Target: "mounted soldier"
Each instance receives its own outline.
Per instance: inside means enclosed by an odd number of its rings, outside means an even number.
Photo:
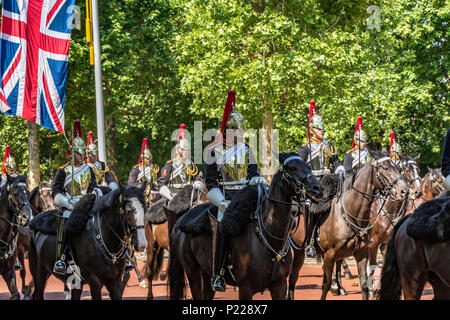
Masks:
[[[67,272],[66,257],[65,252],[67,252],[69,240],[64,236],[64,225],[75,205],[83,196],[93,191],[96,186],[95,173],[85,161],[86,153],[86,144],[82,138],[81,129],[81,124],[79,120],[75,120],[73,132],[73,138],[66,153],[66,159],[71,157],[71,161],[59,168],[55,176],[52,188],[52,196],[54,200],[54,204],[59,210],[55,217],[57,231],[56,256],[56,262],[54,266],[53,272],[57,274],[63,275]]]
[[[16,177],[18,176],[16,163],[13,156],[11,152],[11,148],[8,144],[5,148],[4,160],[2,166],[1,174],[0,179],[0,195],[1,197],[2,189],[7,182],[7,174],[11,176],[12,177]]]
[[[389,153],[390,156],[393,161],[396,165],[399,165],[401,161],[400,158],[401,158],[402,150],[402,149],[399,143],[397,143],[394,132],[392,132],[390,133],[391,139]]]
[[[159,171],[158,165],[153,163],[153,157],[148,145],[148,139],[144,137],[142,145],[139,159],[138,164],[134,166],[130,172],[128,181],[128,185],[140,188],[144,182],[147,182],[147,188],[152,187],[151,189],[155,189],[156,184],[157,180],[157,175]]]
[[[337,155],[337,150],[332,143],[325,139],[324,138],[325,131],[323,119],[320,116],[316,111],[315,104],[315,100],[310,100],[310,108],[307,133],[308,141],[303,144],[298,153],[301,158],[311,167],[312,174],[320,181],[326,175],[333,173],[338,174],[342,177],[345,171],[344,167],[341,163]],[[305,240],[308,245],[305,251],[306,257],[313,258],[316,256],[316,251],[314,247],[314,235],[318,219],[317,214],[310,214],[307,209],[308,219],[311,222],[306,231]]]
[[[366,146],[367,142],[367,138],[366,134],[362,128],[362,118],[361,116],[357,118],[357,123],[352,142],[352,149],[348,151],[345,155],[343,164],[345,169],[345,175],[358,172],[357,171],[361,168],[368,163],[369,163],[372,158],[367,147]]]
[[[96,181],[98,185],[106,185],[112,190],[117,189],[118,186],[111,172],[104,162],[99,161],[98,156],[98,150],[93,137],[93,132],[89,130],[88,135],[88,140],[86,148],[86,162],[93,171],[95,175]]]
[[[162,170],[158,182],[159,191],[162,196],[170,201],[178,193],[188,184],[193,184],[193,188],[199,190],[204,190],[204,185],[201,178],[202,176],[194,162],[190,158],[190,154],[191,150],[190,145],[190,140],[187,139],[185,135],[185,124],[181,124],[180,127],[178,140],[171,160],[167,161]]]
[[[235,91],[229,90],[221,125],[220,132],[215,142],[208,149],[205,161],[205,170],[206,186],[208,190],[206,197],[212,204],[218,207],[218,212],[217,219],[219,223],[222,219],[225,211],[231,200],[236,193],[248,185],[254,185],[261,183],[268,188],[268,183],[264,178],[259,175],[257,163],[252,151],[248,145],[244,143],[243,132],[245,123],[242,115],[235,108]],[[213,228],[212,247],[213,275],[211,281],[212,290],[217,291],[225,291],[226,282],[223,276],[225,271],[224,265],[229,245],[228,241],[221,233],[217,232],[217,222]]]
[[[7,181],[7,175],[8,175],[14,178],[18,176],[16,163],[13,156],[11,152],[11,148],[8,144],[5,148],[5,152],[4,159],[2,166],[1,174],[0,179],[0,198],[1,196],[3,187],[6,185]],[[22,266],[18,260],[16,260],[15,267],[16,270],[22,270]]]

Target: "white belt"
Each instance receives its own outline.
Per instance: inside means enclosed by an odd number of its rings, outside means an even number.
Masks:
[[[224,187],[225,190],[240,190],[244,188],[248,183],[248,180],[246,179],[242,179],[244,180],[236,181],[230,181],[220,182],[218,183],[219,185]]]
[[[326,169],[318,170],[313,170],[311,171],[314,176],[319,176],[331,173],[331,171],[329,169],[325,168]]]
[[[187,183],[185,184],[176,184],[168,185],[171,187],[177,189],[181,189],[185,187],[187,185],[191,183]]]

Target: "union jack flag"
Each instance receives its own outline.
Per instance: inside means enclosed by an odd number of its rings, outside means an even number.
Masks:
[[[18,116],[52,130],[64,132],[64,108],[69,49],[75,0],[2,0],[2,18],[0,38],[0,72],[1,76],[0,91],[0,111],[5,114]]]

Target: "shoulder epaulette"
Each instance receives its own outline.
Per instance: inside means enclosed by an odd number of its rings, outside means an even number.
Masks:
[[[171,163],[173,161],[171,160],[167,160],[166,164],[167,163]]]
[[[356,149],[353,148],[349,150],[345,153],[349,153],[353,151],[354,150]]]
[[[60,167],[62,169],[63,169],[68,165],[71,163],[69,162],[65,164]]]
[[[309,144],[309,141],[306,141],[305,144],[304,142],[302,146],[305,146]]]
[[[132,168],[135,168],[141,166],[141,164],[137,164]]]

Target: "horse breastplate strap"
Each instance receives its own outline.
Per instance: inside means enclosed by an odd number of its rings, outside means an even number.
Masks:
[[[66,178],[64,183],[64,187],[67,193],[73,196],[77,196],[86,195],[91,179],[91,173],[90,168],[87,164],[83,164],[80,166],[74,168],[74,175],[72,176],[72,165],[65,166],[64,170],[66,174]],[[73,194],[72,191],[72,179],[73,181]]]
[[[247,182],[246,178],[248,173],[249,158],[250,156],[249,148],[243,143],[239,143],[233,146],[229,147],[222,146],[224,147],[217,146],[214,151],[216,158],[216,162],[218,166],[219,173],[219,177],[222,179],[221,183],[226,186],[233,182],[234,186],[239,185],[244,186]]]

